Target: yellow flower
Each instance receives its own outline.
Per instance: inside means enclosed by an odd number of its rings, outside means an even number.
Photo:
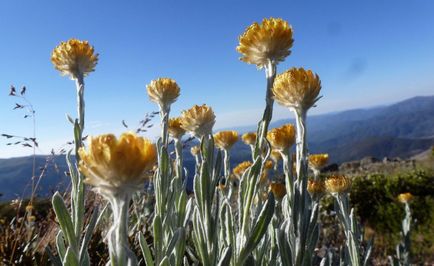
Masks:
[[[262,68],[270,61],[275,64],[282,62],[291,53],[290,49],[293,44],[293,34],[292,27],[285,21],[279,18],[272,18],[263,20],[261,24],[256,23],[256,22],[249,26],[239,38],[239,46],[237,47],[237,51],[242,54],[241,60],[247,63],[257,65],[258,68]]]
[[[271,145],[273,149],[279,150],[281,151],[289,149],[294,143],[295,141],[295,130],[294,126],[290,124],[286,124],[278,128],[275,128],[271,130],[267,133],[267,138]]]
[[[200,138],[203,136],[210,134],[215,123],[215,115],[211,107],[204,105],[200,106],[196,105],[192,107],[192,108],[188,110],[184,110],[181,114],[181,127],[185,130],[189,132],[196,137]]]
[[[217,147],[224,150],[229,150],[238,140],[238,133],[235,131],[221,131],[215,134],[214,135],[214,140]]]
[[[185,134],[185,130],[181,127],[181,120],[178,116],[177,118],[173,118],[169,119],[168,124],[168,131],[171,137],[172,136],[174,138],[179,139]]]
[[[28,205],[27,205],[25,209],[26,209],[26,212],[30,212],[35,208],[30,204]]]
[[[343,175],[335,175],[328,177],[325,181],[325,186],[326,190],[330,193],[347,193],[351,189],[352,183],[351,179],[350,179]]]
[[[282,158],[282,157],[280,152],[276,150],[272,150],[270,155],[271,159],[275,162],[273,163],[278,163]]]
[[[307,189],[307,190],[311,195],[312,197],[316,196],[320,196],[324,193],[326,189],[325,186],[324,181],[318,180],[317,181],[313,180],[308,180]]]
[[[102,135],[95,137],[91,137],[89,141],[89,146],[87,151],[82,147],[78,152],[81,158],[79,168],[86,178],[84,182],[93,186],[100,193],[104,195],[112,195],[119,192],[131,193],[140,188],[145,179],[149,178],[148,171],[152,169],[157,159],[157,154],[155,145],[148,140],[138,136],[133,133],[123,133],[118,140],[113,134]]]
[[[94,48],[86,41],[82,41],[75,39],[71,39],[65,42],[61,42],[53,51],[51,56],[51,60],[54,65],[54,67],[64,75],[69,75],[73,79],[83,78],[85,76],[94,71],[96,65],[98,61],[98,54],[94,54]]]
[[[234,175],[239,179],[240,179],[245,172],[250,166],[251,168],[252,162],[248,161],[244,161],[236,166],[233,170]]]
[[[190,151],[193,156],[196,156],[200,154],[200,145],[196,145],[196,146],[191,147]]]
[[[310,154],[308,158],[309,166],[312,168],[316,170],[320,170],[322,168],[328,163],[329,155],[327,154],[312,154],[311,156]]]
[[[317,75],[310,70],[305,70],[302,68],[292,68],[277,76],[274,82],[272,90],[274,95],[274,99],[281,105],[290,108],[306,111],[314,105],[319,98],[318,96],[321,89],[321,83],[318,75]]]
[[[408,203],[413,200],[413,195],[411,193],[407,192],[408,193],[403,193],[399,194],[398,199],[401,203]]]
[[[34,223],[36,221],[36,217],[33,215],[27,217],[27,221],[30,223]]]
[[[161,107],[167,107],[174,103],[180,94],[180,89],[175,80],[168,78],[160,78],[151,81],[151,83],[147,85],[147,90],[150,100],[156,103]]]
[[[274,195],[275,198],[279,200],[280,200],[287,194],[285,184],[281,183],[274,183],[274,182],[270,184],[270,190]]]
[[[268,170],[273,168],[273,162],[270,160],[266,160],[268,161],[265,161],[264,165],[264,169]]]
[[[250,145],[254,145],[256,141],[256,133],[252,132],[248,132],[250,133],[246,133],[242,135],[242,139],[245,144]]]

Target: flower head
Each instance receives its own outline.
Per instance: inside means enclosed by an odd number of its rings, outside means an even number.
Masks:
[[[318,197],[323,195],[326,189],[325,186],[324,181],[320,180],[308,180],[307,189],[307,190],[311,195],[313,197]]]
[[[256,141],[256,137],[257,137],[256,133],[252,132],[248,132],[250,133],[246,133],[242,135],[242,141],[247,145],[254,145]]]
[[[277,164],[282,158],[281,154],[280,152],[276,150],[272,150],[270,156],[270,157],[275,164]]]
[[[200,106],[196,105],[191,108],[192,109],[182,111],[181,116],[181,127],[185,130],[189,132],[196,137],[199,138],[206,135],[211,134],[213,125],[215,124],[215,115],[211,107],[204,105]]]
[[[196,146],[191,147],[190,151],[193,156],[196,156],[200,154],[200,145],[196,145]]]
[[[277,128],[275,128],[271,130],[267,133],[267,138],[271,145],[273,149],[282,151],[288,149],[294,144],[295,140],[295,129],[293,125],[291,124],[287,124]]]
[[[408,193],[402,193],[398,195],[398,200],[402,203],[408,203],[413,200],[413,195],[411,193],[407,192]]]
[[[273,168],[273,164],[272,160],[268,160],[264,162],[264,169],[269,170]]]
[[[279,75],[278,74],[274,82],[272,90],[274,95],[274,99],[281,105],[287,107],[306,111],[314,105],[319,98],[318,96],[321,89],[321,83],[318,75],[317,75],[310,70],[305,70],[302,68],[292,68]]]
[[[236,177],[240,179],[247,169],[252,166],[252,162],[248,161],[244,161],[236,166],[233,170],[233,172]]]
[[[149,178],[148,171],[152,169],[157,159],[156,147],[148,140],[138,136],[133,133],[123,133],[118,140],[113,134],[102,135],[90,138],[88,149],[80,148],[78,152],[81,158],[79,168],[86,178],[84,182],[93,186],[100,193],[104,195],[112,195],[119,192],[130,193],[140,188],[145,179]]]
[[[82,78],[87,75],[91,72],[93,72],[98,61],[98,54],[94,54],[94,48],[86,41],[82,41],[75,39],[71,39],[65,42],[61,42],[53,51],[51,56],[51,60],[54,65],[54,67],[64,75],[69,75],[73,79]]]
[[[308,159],[309,165],[312,169],[319,170],[325,166],[328,162],[329,156],[328,154],[311,154],[313,155],[309,155]]]
[[[168,131],[171,137],[176,138],[174,139],[179,139],[185,134],[185,130],[181,127],[181,120],[178,116],[177,118],[173,118],[169,119],[168,124]]]
[[[258,68],[262,68],[270,61],[275,64],[282,62],[291,53],[290,49],[293,44],[293,33],[292,28],[288,23],[288,22],[278,18],[272,18],[263,20],[261,24],[256,23],[256,22],[249,26],[239,38],[239,45],[236,50],[242,54],[241,60],[247,63],[257,65]]]
[[[325,186],[326,190],[330,193],[347,193],[351,189],[352,183],[351,179],[343,175],[332,175],[325,180]]]
[[[279,200],[281,200],[286,194],[286,188],[284,183],[280,183],[274,182],[270,184],[270,190],[274,195],[275,198]]]
[[[180,89],[175,80],[168,78],[160,78],[151,81],[151,83],[147,85],[147,90],[150,100],[156,103],[161,107],[167,107],[174,103],[180,94]]]
[[[215,134],[214,135],[214,139],[216,146],[223,150],[229,150],[238,140],[238,133],[235,131],[221,131]]]

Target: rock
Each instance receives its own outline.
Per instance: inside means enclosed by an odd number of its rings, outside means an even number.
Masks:
[[[379,160],[377,158],[368,156],[369,157],[365,157],[360,161],[360,165],[362,166],[364,166],[374,163],[379,162]]]

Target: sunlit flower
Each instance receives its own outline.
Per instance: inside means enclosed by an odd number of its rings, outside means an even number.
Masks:
[[[173,118],[169,119],[168,124],[168,131],[171,137],[176,139],[180,139],[185,133],[185,131],[181,126],[181,120],[178,116],[177,118]]]
[[[190,151],[193,156],[196,156],[200,154],[200,146],[198,145],[191,147]]]
[[[192,107],[192,108],[188,110],[184,110],[181,114],[181,127],[196,137],[199,138],[206,135],[211,134],[213,125],[215,124],[215,115],[211,107],[204,105],[200,106],[196,105]]]
[[[398,200],[402,203],[408,203],[413,200],[413,195],[411,193],[407,192],[408,193],[402,193],[398,195]]]
[[[248,132],[250,133],[246,133],[242,135],[242,138],[241,136],[243,142],[248,145],[254,145],[256,141],[256,135],[257,137],[256,133],[252,132]]]
[[[325,186],[324,181],[320,180],[308,180],[307,189],[307,190],[311,195],[313,197],[317,197],[323,195],[326,190]]]
[[[319,170],[325,166],[328,162],[329,156],[328,154],[311,154],[313,155],[309,155],[308,159],[309,165],[312,169]]]
[[[295,140],[295,130],[294,126],[290,124],[286,124],[278,128],[275,128],[271,130],[267,133],[267,138],[271,145],[273,149],[283,151],[288,149],[294,144]]]
[[[319,98],[318,96],[321,89],[321,83],[318,75],[317,75],[310,70],[305,70],[302,68],[292,68],[279,75],[278,74],[274,82],[272,90],[274,95],[274,99],[280,104],[286,107],[306,111],[314,105]]]
[[[241,60],[247,63],[257,65],[258,68],[262,68],[270,61],[276,64],[283,61],[291,53],[290,49],[293,44],[293,34],[292,27],[285,21],[279,18],[272,18],[263,20],[261,24],[256,23],[256,22],[249,26],[239,38],[239,45],[236,50],[242,54]]]
[[[265,160],[264,167],[267,171],[268,170],[273,168],[273,162],[271,160],[267,160],[266,162]]]
[[[272,150],[270,156],[270,157],[276,165],[282,158],[281,153],[277,150]]]
[[[26,209],[26,212],[30,212],[34,209],[33,205],[29,204],[30,205],[27,205],[25,209]]]
[[[343,175],[332,175],[325,180],[325,186],[326,190],[330,193],[346,193],[350,191],[352,184],[352,180]]]
[[[98,61],[98,54],[94,54],[94,48],[86,41],[82,41],[75,39],[71,39],[65,42],[61,42],[53,51],[51,56],[51,60],[54,65],[54,67],[64,75],[69,75],[73,79],[83,78],[85,76],[94,71],[96,65]]]
[[[149,178],[148,171],[152,169],[157,159],[156,147],[148,140],[138,136],[133,133],[123,133],[118,140],[113,134],[102,135],[90,138],[88,149],[80,148],[78,152],[81,158],[79,168],[86,178],[84,182],[95,187],[96,191],[104,195],[109,196],[119,192],[130,193],[140,188],[145,179]]]
[[[236,166],[233,170],[233,172],[236,177],[240,179],[247,169],[252,166],[252,162],[248,161],[244,161]]]
[[[147,90],[150,100],[156,103],[161,107],[167,107],[171,105],[177,99],[180,94],[180,89],[175,80],[168,78],[159,78],[155,80],[152,80],[150,84],[147,85]]]
[[[274,195],[275,198],[279,200],[283,198],[286,194],[286,188],[284,183],[278,183],[274,182],[270,184],[270,190]]]
[[[31,215],[27,217],[27,221],[30,223],[34,223],[36,221],[36,217],[33,215]]]
[[[215,134],[214,135],[214,140],[217,147],[224,150],[229,150],[238,140],[238,133],[235,131],[221,131]]]

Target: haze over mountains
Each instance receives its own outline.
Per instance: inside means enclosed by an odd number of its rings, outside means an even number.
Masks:
[[[360,159],[367,156],[371,156],[379,158],[388,157],[397,157],[406,158],[422,152],[434,145],[434,96],[426,96],[422,97],[415,97],[392,105],[367,109],[358,109],[341,112],[308,117],[309,152],[314,153],[329,153],[332,162],[337,163]],[[19,157],[8,159],[0,159],[0,191],[3,195],[0,200],[10,199],[22,194],[25,185],[29,184],[32,173],[32,157]],[[45,196],[58,187],[65,187],[69,181],[64,175],[66,168],[63,156],[54,158],[58,168],[50,166],[40,185],[39,195]],[[250,148],[239,141],[232,150],[231,160],[232,166],[250,158]],[[194,163],[188,148],[184,153],[186,166],[190,174],[194,171]],[[37,169],[45,164],[45,156],[37,156]],[[279,120],[271,124],[271,128],[293,121],[287,120]],[[238,128],[240,133],[256,130],[256,126]]]

